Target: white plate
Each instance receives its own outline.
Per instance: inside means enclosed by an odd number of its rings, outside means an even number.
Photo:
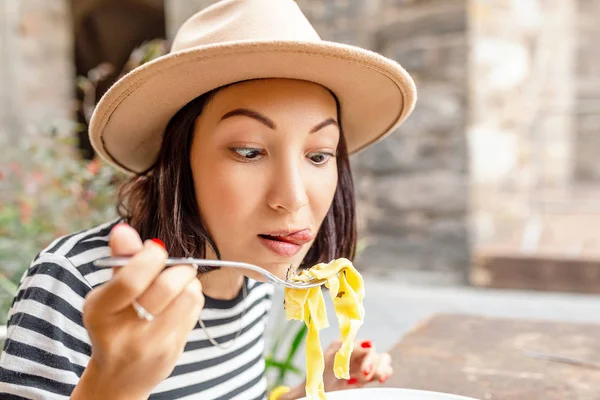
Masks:
[[[383,400],[476,400],[476,399],[450,394],[418,390],[391,388],[365,388],[363,389],[354,389],[331,392],[327,393],[328,400],[368,400],[372,399]],[[305,398],[301,400],[307,400]]]

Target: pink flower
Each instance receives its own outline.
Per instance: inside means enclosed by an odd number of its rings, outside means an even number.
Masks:
[[[100,162],[98,158],[94,158],[87,166],[87,170],[93,175],[97,175],[101,167],[101,166]]]

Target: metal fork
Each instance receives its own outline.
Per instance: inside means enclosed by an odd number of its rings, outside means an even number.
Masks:
[[[296,289],[307,289],[323,285],[328,281],[324,279],[318,280],[313,278],[307,282],[296,282],[282,279],[273,274],[265,269],[253,264],[239,262],[216,260],[189,258],[168,258],[164,261],[166,266],[183,265],[191,265],[196,267],[201,266],[237,268],[251,270],[259,273],[266,278],[268,282],[280,286]],[[109,257],[98,259],[92,263],[97,267],[105,268],[108,267],[121,267],[126,265],[132,257]]]

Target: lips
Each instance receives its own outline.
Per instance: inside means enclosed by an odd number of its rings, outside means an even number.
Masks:
[[[314,234],[308,229],[293,232],[287,231],[270,232],[266,234],[260,234],[258,235],[262,243],[266,248],[279,255],[287,257],[295,255],[299,252],[303,245],[314,239]]]
[[[266,234],[260,234],[259,236],[266,239],[294,244],[297,245],[302,245],[314,239],[312,232],[308,229],[298,231],[292,232],[285,231],[273,232]]]

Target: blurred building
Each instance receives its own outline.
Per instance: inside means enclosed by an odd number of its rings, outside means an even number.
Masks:
[[[361,232],[367,246],[360,259],[360,266],[368,271],[414,281],[463,282],[470,278],[485,287],[493,278],[472,261],[472,254],[531,254],[546,246],[555,250],[560,246],[544,235],[546,223],[554,223],[547,206],[558,206],[570,215],[581,208],[586,222],[600,209],[594,201],[594,186],[600,177],[600,165],[596,163],[600,142],[600,53],[596,48],[600,32],[594,18],[600,11],[600,1],[581,0],[297,0],[323,39],[364,46],[399,61],[414,77],[419,91],[419,102],[411,118],[390,138],[353,158],[360,203]],[[7,0],[0,4],[0,83],[0,137],[9,140],[19,132],[36,132],[34,127],[51,119],[73,115],[74,79],[101,62],[110,62],[120,69],[135,46],[155,37],[172,37],[183,20],[215,0]],[[575,241],[575,256],[584,256],[589,246]],[[576,226],[569,240],[582,232]],[[82,136],[82,150],[90,152]]]
[[[600,38],[600,28],[595,20],[600,11],[600,2],[587,0],[513,1],[472,1],[469,6],[471,47],[470,56],[469,125],[468,133],[471,191],[470,212],[474,255],[471,279],[477,285],[596,292],[600,292],[600,197],[598,153],[600,144],[599,128],[600,106],[600,52],[596,44]]]

